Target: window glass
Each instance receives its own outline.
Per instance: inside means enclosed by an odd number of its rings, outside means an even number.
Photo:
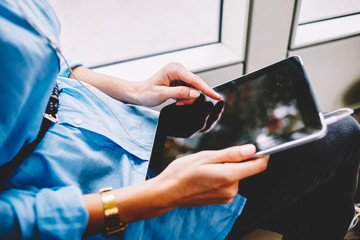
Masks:
[[[343,16],[356,13],[360,13],[360,0],[302,0],[301,5],[299,19],[299,24],[302,24],[315,21]]]
[[[219,41],[220,16],[221,0],[198,0],[194,1],[188,0],[177,1],[173,0],[105,0],[101,1],[95,0],[49,0],[53,5],[62,25],[61,43],[65,56],[82,60],[86,66],[97,66],[177,50],[212,43]]]

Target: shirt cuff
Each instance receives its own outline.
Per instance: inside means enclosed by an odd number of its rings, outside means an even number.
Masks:
[[[36,201],[36,209],[38,226],[41,239],[81,239],[85,230],[88,220],[88,213],[85,207],[85,203],[80,189],[71,186],[69,187],[63,187],[56,190],[50,189],[43,189],[37,194]]]
[[[68,78],[70,74],[70,71],[69,66],[72,69],[78,66],[82,66],[83,64],[82,62],[71,60],[73,59],[66,59],[67,63],[68,61],[69,67],[66,63],[64,59],[60,55],[60,71],[59,76]]]
[[[15,239],[14,233],[20,234],[22,239],[82,239],[83,234],[87,225],[88,219],[88,213],[85,207],[85,203],[81,191],[77,187],[71,186],[58,188],[48,189],[43,189],[37,192],[23,190],[11,189],[0,193],[0,204],[6,203],[9,207],[0,209],[5,211],[0,213],[0,217],[7,219],[7,224],[0,226],[0,238],[7,235],[11,239]]]

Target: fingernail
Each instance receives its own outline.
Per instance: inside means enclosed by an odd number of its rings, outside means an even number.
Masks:
[[[200,96],[200,91],[192,89],[191,88],[189,95],[190,97],[195,98],[196,98]]]
[[[222,98],[221,95],[216,92],[215,92],[219,100]]]
[[[182,102],[176,102],[176,105],[179,106],[183,106],[185,104]]]
[[[256,150],[255,146],[253,145],[244,145],[243,147],[242,145],[240,151],[243,156],[250,156],[254,154]]]

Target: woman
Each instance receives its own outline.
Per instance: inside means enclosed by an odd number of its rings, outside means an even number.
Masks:
[[[266,207],[258,215],[253,212],[262,200],[277,202],[276,194],[266,189],[275,189],[276,185],[269,187],[267,175],[275,182],[280,178],[276,173],[297,172],[289,163],[247,181],[240,180],[264,171],[267,167],[268,157],[251,159],[255,152],[255,146],[247,145],[216,151],[205,151],[178,159],[160,175],[148,181],[144,181],[158,114],[146,108],[132,105],[155,106],[171,98],[177,99],[177,104],[191,104],[202,92],[215,99],[219,99],[218,95],[199,78],[176,63],[169,64],[147,80],[140,83],[130,82],[96,73],[75,63],[66,64],[59,50],[59,24],[53,10],[45,0],[31,1],[6,1],[0,3],[1,69],[2,73],[0,101],[1,120],[0,165],[11,162],[24,145],[31,143],[38,134],[49,97],[56,82],[60,90],[59,99],[58,121],[51,126],[33,152],[5,179],[0,196],[0,215],[4,220],[0,227],[0,238],[9,239],[21,238],[68,239],[78,239],[84,237],[102,238],[101,233],[107,236],[122,236],[128,239],[222,239],[227,236],[237,218],[236,231],[263,225],[270,219],[274,219],[299,203],[304,196],[311,196],[314,189],[321,189],[338,176],[338,166],[353,166],[346,171],[347,180],[354,180],[358,162],[358,153],[352,147],[346,148],[353,156],[347,162],[337,155],[333,162],[340,163],[328,166],[330,170],[321,175],[321,169],[313,172],[311,176],[319,177],[322,181],[302,176],[301,180],[310,179],[305,189],[301,189],[290,195],[291,201],[285,198],[280,207],[275,205],[273,212]],[[338,227],[334,227],[334,232],[341,235],[353,212],[347,210]],[[347,143],[359,137],[358,127],[352,122],[352,134],[344,134]],[[278,196],[287,196],[289,187],[296,185],[288,176],[282,180],[289,182],[288,187],[279,192]],[[246,199],[238,195],[240,181],[240,191],[249,198],[244,211],[241,215]],[[183,86],[171,87],[172,83],[179,80],[192,87]],[[284,233],[292,236],[299,231],[286,227]],[[294,161],[302,168],[312,161]],[[105,187],[112,187],[112,190],[98,191]],[[347,208],[353,203],[346,202]],[[342,128],[340,123],[335,129]],[[325,163],[323,156],[320,163]],[[321,193],[318,200],[323,200]],[[332,143],[334,139],[326,139]]]
[[[236,196],[238,180],[266,169],[267,158],[258,159],[236,166],[214,164],[226,162],[239,162],[252,156],[256,150],[252,145],[228,149],[214,153],[206,152],[187,157],[179,161],[157,178],[144,182],[146,169],[157,119],[157,113],[147,109],[123,103],[123,102],[149,106],[155,106],[170,98],[176,98],[178,104],[191,104],[199,95],[201,91],[213,98],[219,99],[218,95],[199,78],[176,63],[169,64],[149,79],[140,83],[126,81],[96,73],[82,67],[77,63],[71,63],[69,68],[56,52],[58,43],[59,25],[54,12],[46,1],[3,1],[1,5],[1,47],[2,57],[1,130],[1,165],[11,161],[22,146],[28,144],[34,140],[39,130],[48,99],[56,82],[61,92],[59,96],[60,102],[58,122],[52,125],[34,151],[15,171],[5,182],[6,190],[1,192],[1,215],[7,220],[5,225],[1,225],[1,236],[11,239],[19,235],[24,238],[79,238],[104,232],[105,222],[103,204],[98,191],[105,187],[113,187],[119,219],[127,223],[158,216],[173,209],[186,206],[199,206],[213,204],[228,203]],[[214,222],[227,216],[233,222],[243,204],[244,200],[238,196],[230,208],[234,208],[230,213],[227,206],[219,207],[218,216],[214,216]],[[139,229],[143,228],[143,234],[149,231],[143,222],[129,225],[126,234],[133,238],[140,233]],[[192,86],[169,87],[174,80],[180,80]],[[227,174],[236,168],[244,169],[230,180]],[[85,82],[81,83],[69,77],[71,67],[75,69],[72,73]],[[184,210],[196,214],[210,210]],[[226,236],[226,228],[217,231]],[[184,168],[192,169],[190,171],[180,172]],[[206,180],[207,184],[200,182],[196,184],[201,179]],[[56,40],[49,44],[47,38]],[[59,72],[59,60],[61,65]]]

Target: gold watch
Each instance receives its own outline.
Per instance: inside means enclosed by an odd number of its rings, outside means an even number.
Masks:
[[[115,196],[113,192],[111,187],[107,187],[109,188],[104,188],[99,191],[101,196],[101,199],[103,203],[105,222],[105,227],[104,231],[102,235],[105,237],[110,238],[108,237],[113,237],[121,233],[126,229],[127,225],[126,223],[120,220],[118,209],[116,205]]]

